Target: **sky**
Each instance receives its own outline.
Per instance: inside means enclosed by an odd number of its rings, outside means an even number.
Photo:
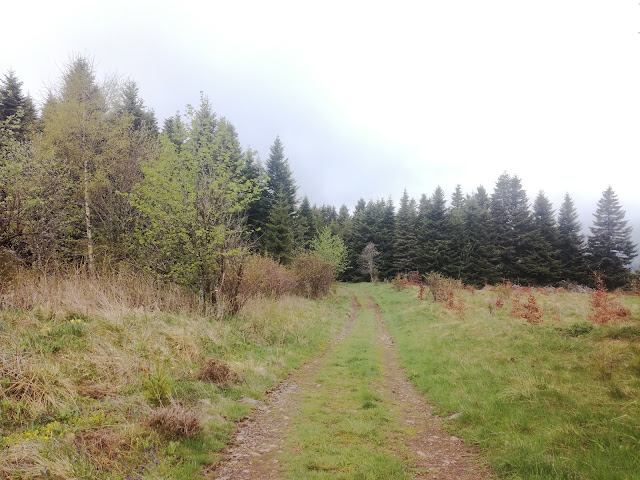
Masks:
[[[439,184],[449,197],[458,183],[467,194],[481,184],[491,192],[500,173],[518,174],[531,200],[543,189],[558,210],[565,192],[573,197],[586,230],[602,192],[612,185],[634,228],[634,238],[640,241],[640,4],[629,0],[483,0],[305,1],[181,0],[40,1],[26,0],[2,6],[4,39],[0,51],[0,73],[12,68],[36,101],[42,101],[49,87],[56,84],[73,53],[92,57],[99,76],[136,80],[145,103],[154,110],[160,121],[191,104],[197,105],[201,91],[208,95],[218,115],[228,118],[237,128],[243,146],[258,150],[264,162],[276,135],[280,135],[301,193],[313,203],[354,206],[358,199],[393,198],[396,204],[404,189],[413,197],[431,193]]]

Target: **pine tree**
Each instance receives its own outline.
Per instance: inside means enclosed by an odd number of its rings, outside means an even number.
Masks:
[[[432,271],[437,272],[444,273],[446,262],[446,211],[446,200],[444,192],[439,185],[434,191],[428,202],[428,207],[424,221],[420,228],[420,250],[418,254],[423,268],[422,272],[424,273]]]
[[[538,285],[547,285],[557,283],[560,279],[560,272],[561,266],[559,258],[559,231],[554,216],[552,204],[546,196],[541,190],[534,201],[533,208],[533,221],[534,227],[531,234],[532,251],[527,259],[529,263],[528,267],[530,271],[534,283]]]
[[[356,204],[349,226],[345,234],[345,241],[348,251],[348,266],[345,272],[344,277],[351,281],[359,281],[365,279],[360,269],[360,255],[363,250],[369,241],[370,235],[370,227],[365,219],[367,205],[364,199],[361,198]]]
[[[393,258],[393,265],[396,272],[405,273],[416,269],[417,248],[416,227],[416,209],[415,200],[409,198],[408,193],[405,189],[401,198],[399,208],[396,216],[395,229],[395,246]]]
[[[443,235],[444,241],[443,247],[446,260],[442,267],[444,275],[454,278],[462,279],[462,273],[464,269],[464,264],[466,260],[464,251],[466,234],[465,229],[464,210],[465,200],[460,185],[457,185],[452,197],[451,208],[446,212]]]
[[[158,127],[156,118],[153,111],[146,108],[143,101],[139,95],[139,88],[136,82],[132,80],[128,80],[123,85],[117,110],[117,116],[128,115],[132,116],[132,126],[133,130],[137,131],[145,129],[156,136],[158,133]]]
[[[491,224],[495,249],[496,271],[500,278],[514,282],[528,284],[535,283],[535,272],[531,269],[535,268],[535,260],[530,257],[532,252],[532,237],[533,225],[526,193],[522,187],[520,179],[516,176],[512,177],[505,172],[499,177],[490,201]]]
[[[466,200],[464,211],[464,244],[462,250],[462,271],[461,278],[466,283],[480,287],[486,283],[495,283],[500,279],[495,276],[492,261],[492,251],[488,204],[489,200],[484,187],[480,186],[475,194]]]
[[[314,238],[317,231],[310,203],[308,197],[305,195],[302,200],[296,214],[295,221],[295,234],[294,236],[296,249],[305,250],[310,248],[311,242]]]
[[[296,194],[297,189],[289,163],[288,159],[284,156],[284,147],[278,135],[271,147],[269,157],[266,163],[266,171],[269,178],[265,194],[268,200],[269,210],[275,205],[276,197],[282,195],[289,208],[289,213],[293,215],[297,202]]]
[[[578,220],[578,215],[572,199],[567,192],[560,208],[558,218],[558,236],[559,258],[561,266],[561,278],[568,281],[584,284],[589,283],[588,268],[585,258],[585,249],[584,238],[581,232],[582,225]]]
[[[175,145],[178,150],[180,150],[187,139],[187,128],[183,121],[179,111],[175,115],[166,119],[163,124],[163,133],[166,134],[168,139]]]
[[[396,250],[396,217],[395,210],[392,198],[390,196],[385,203],[382,199],[378,202],[378,214],[379,220],[377,230],[372,241],[378,246],[379,252],[377,263],[380,276],[384,279],[393,278],[397,271],[394,264],[394,257]]]
[[[461,210],[464,206],[465,199],[462,192],[461,185],[457,184],[453,193],[451,202],[450,211]]]
[[[264,246],[266,253],[280,263],[286,264],[291,262],[294,243],[293,226],[293,218],[290,212],[290,205],[287,196],[284,192],[279,192],[276,197],[272,207],[265,227]]]
[[[22,91],[22,83],[13,71],[9,70],[0,83],[0,125],[11,119],[13,138],[19,142],[25,141],[33,128],[37,118],[36,110],[32,100],[28,95],[24,95]]]
[[[632,227],[627,227],[627,222],[624,218],[626,213],[620,206],[617,196],[610,186],[603,193],[597,205],[597,209],[594,215],[594,224],[590,228],[591,234],[588,238],[588,260],[590,268],[594,271],[599,271],[607,288],[615,288],[624,286],[630,278],[630,272],[628,267],[637,255],[637,246],[631,240]]]

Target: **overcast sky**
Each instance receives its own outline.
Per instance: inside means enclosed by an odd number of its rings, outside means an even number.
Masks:
[[[228,118],[237,128],[243,146],[257,149],[265,160],[275,136],[279,133],[299,186],[313,203],[347,204],[351,209],[359,198],[399,198],[405,187],[416,198],[440,185],[449,197],[458,182],[467,194],[482,183],[490,193],[499,175],[505,171],[520,176],[531,201],[539,189],[544,189],[557,209],[566,191],[574,198],[587,228],[597,201],[609,184],[614,188],[635,230],[634,237],[640,237],[640,5],[632,0],[525,0],[322,1],[126,1],[15,1],[1,7],[3,38],[0,54],[0,72],[13,68],[35,100],[42,100],[47,85],[57,82],[62,69],[73,52],[92,56],[101,77],[111,73],[138,81],[144,102],[154,109],[160,121],[190,103],[197,104],[200,90],[209,96],[217,113]]]

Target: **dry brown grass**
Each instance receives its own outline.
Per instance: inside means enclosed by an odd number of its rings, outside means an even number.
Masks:
[[[167,407],[162,407],[153,411],[149,417],[148,423],[151,427],[164,435],[171,437],[180,437],[191,438],[197,436],[202,430],[202,426],[196,414],[177,405]]]
[[[228,365],[221,361],[210,357],[201,368],[197,375],[197,379],[208,382],[213,383],[223,388],[225,388],[239,381],[239,377],[236,373],[232,371]]]
[[[21,269],[14,272],[11,279],[0,292],[0,308],[47,309],[56,312],[72,311],[81,312],[119,312],[135,310],[142,311],[178,311],[186,313],[196,313],[198,308],[197,299],[192,293],[179,286],[158,281],[148,275],[125,268],[115,272],[90,276],[80,270],[58,274],[47,274],[31,270]]]

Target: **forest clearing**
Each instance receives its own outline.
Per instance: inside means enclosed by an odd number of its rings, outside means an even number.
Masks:
[[[438,290],[399,283],[345,284],[324,300],[314,301],[285,295],[275,299],[256,298],[248,301],[237,317],[220,321],[195,315],[137,310],[113,303],[111,309],[88,311],[80,307],[85,294],[64,308],[0,309],[2,356],[1,441],[0,471],[5,478],[177,478],[477,478],[538,479],[561,478],[616,479],[634,478],[638,470],[640,367],[640,297],[628,295],[609,296],[607,301],[626,311],[624,318],[606,325],[595,322],[594,293],[522,288],[507,284],[476,290],[442,279]],[[525,308],[533,296],[537,311]]]

